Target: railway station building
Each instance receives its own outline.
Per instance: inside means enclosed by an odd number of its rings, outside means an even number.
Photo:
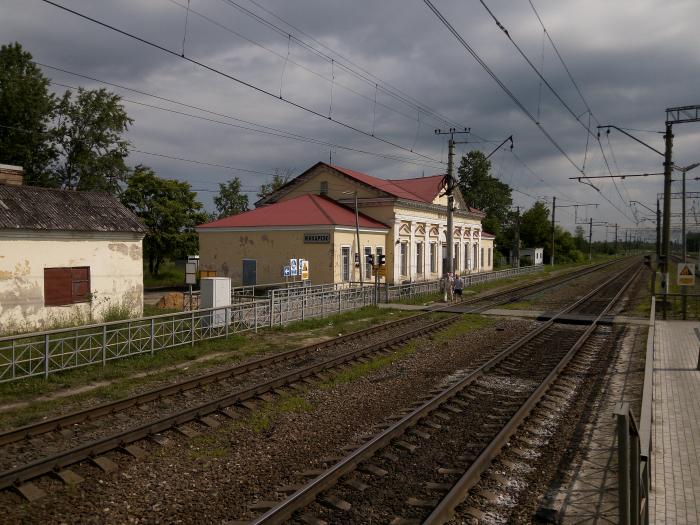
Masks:
[[[391,284],[439,279],[447,265],[447,198],[444,194],[444,175],[407,179],[382,179],[320,161],[268,196],[258,201],[255,209],[199,226],[200,269],[232,278],[232,285],[280,283],[285,281],[284,270],[291,259],[304,259],[309,265],[308,279],[311,284],[365,282],[373,282],[372,270],[364,256],[386,255],[386,269],[381,281]],[[489,271],[493,268],[493,236],[482,230],[483,213],[466,205],[459,190],[455,189],[454,233],[454,269],[460,274]],[[357,240],[355,210],[356,200],[359,231],[359,246]]]

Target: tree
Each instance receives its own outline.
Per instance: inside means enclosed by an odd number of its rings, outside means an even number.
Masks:
[[[585,232],[582,226],[578,225],[575,230],[574,241],[577,250],[583,251],[587,249],[588,244],[585,238]]]
[[[32,61],[32,55],[24,50],[19,43],[0,46],[0,163],[12,164],[22,166],[25,172],[25,183],[32,185],[49,185],[48,168],[55,156],[48,132],[48,125],[52,119],[56,103],[54,96],[48,92],[49,81]]]
[[[236,176],[235,178],[226,183],[219,183],[219,194],[213,198],[218,214],[218,218],[221,218],[241,213],[248,210],[248,196],[241,193],[241,180]]]
[[[293,170],[290,168],[278,169],[280,168],[274,170],[273,180],[269,183],[263,183],[258,194],[258,198],[262,199],[275,192],[289,181],[293,174]]]
[[[193,228],[207,221],[209,217],[203,210],[202,204],[196,200],[196,196],[188,183],[156,177],[154,170],[142,165],[138,165],[128,180],[128,186],[121,196],[122,203],[142,219],[149,231],[144,239],[144,257],[148,259],[149,270],[152,275],[158,275],[159,269],[165,258],[175,258],[198,252],[198,238]]]
[[[549,257],[551,250],[551,224],[549,220],[549,211],[543,202],[536,202],[532,207],[523,213],[520,226],[520,237],[525,247],[544,247],[545,258]]]
[[[127,115],[120,103],[120,97],[102,88],[98,90],[86,90],[80,87],[76,96],[69,91],[64,94],[57,106],[57,122],[53,132],[59,157],[53,176],[56,184],[64,189],[81,190],[98,190],[113,193],[119,192],[119,182],[126,182],[129,172],[124,160],[128,154],[129,142],[121,137],[133,121]]]
[[[512,204],[511,188],[490,174],[491,164],[482,152],[474,150],[462,157],[458,172],[458,186],[468,205],[485,212],[486,216],[482,222],[484,230],[497,235],[496,243],[500,245],[504,242],[501,237],[503,226],[507,221],[509,216],[509,209]]]

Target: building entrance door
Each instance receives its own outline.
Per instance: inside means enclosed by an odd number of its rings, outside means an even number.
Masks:
[[[256,260],[247,259],[243,259],[242,284],[245,286],[252,286],[257,284],[256,279]]]

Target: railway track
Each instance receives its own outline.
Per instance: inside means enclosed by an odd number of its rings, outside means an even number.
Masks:
[[[42,493],[27,481],[42,475],[53,474],[67,482],[81,481],[66,467],[88,459],[104,470],[112,470],[117,466],[103,454],[118,449],[139,457],[142,452],[134,443],[148,437],[162,441],[162,433],[173,428],[188,434],[187,425],[193,422],[206,427],[218,426],[220,417],[227,417],[227,408],[255,399],[263,394],[375,353],[385,351],[408,340],[445,327],[459,316],[433,321],[434,311],[349,334],[324,342],[265,357],[119,400],[5,432],[0,434],[0,464],[4,470],[0,475],[0,489],[13,487],[30,500],[40,497]],[[474,305],[473,311],[479,311],[541,291],[606,268],[615,262],[590,267],[558,279],[511,288],[465,301]],[[151,418],[138,425],[125,412],[143,416],[172,396],[186,396],[194,391],[202,391],[207,400],[185,399],[185,408],[158,419]],[[269,376],[271,367],[287,364],[294,360],[296,369],[264,380],[254,375],[255,371]],[[56,439],[66,441],[68,446],[56,454],[40,456],[37,451],[57,449]],[[105,425],[101,418],[119,416],[121,421]],[[245,385],[231,385],[230,380],[248,379]],[[104,433],[113,426],[120,431]],[[96,422],[103,433],[96,433]],[[348,351],[346,346],[358,346]]]
[[[429,523],[444,523],[501,449],[579,352],[591,352],[586,347],[598,328],[600,320],[609,312],[637,276],[641,268],[630,274],[629,268],[624,269],[477,368],[395,418],[384,430],[335,463],[282,501],[258,502],[250,508],[268,510],[251,522],[257,525],[291,521],[309,523],[364,523],[373,522],[412,523],[418,521]],[[587,325],[564,325],[556,323],[559,317],[578,312],[595,310],[596,318]],[[603,306],[598,301],[598,295],[606,296]],[[278,495],[290,492],[279,488]]]

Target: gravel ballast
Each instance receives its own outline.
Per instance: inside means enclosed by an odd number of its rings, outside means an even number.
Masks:
[[[75,523],[216,523],[255,516],[247,507],[256,502],[281,497],[275,490],[284,485],[301,483],[305,479],[299,473],[306,470],[322,468],[321,458],[343,456],[343,446],[355,445],[364,437],[376,433],[374,426],[413,403],[450,375],[470,367],[487,353],[491,353],[536,324],[529,321],[502,320],[458,338],[465,344],[444,344],[457,336],[425,343],[415,343],[416,352],[403,348],[393,362],[387,358],[384,366],[373,371],[370,362],[366,373],[349,382],[335,381],[328,373],[326,380],[263,402],[251,412],[239,407],[233,420],[218,419],[223,425],[215,429],[207,429],[202,425],[190,427],[203,431],[193,439],[168,431],[169,443],[162,447],[148,442],[141,444],[149,453],[140,460],[122,457],[117,453],[110,454],[120,465],[120,470],[107,475],[85,462],[72,469],[87,479],[83,484],[67,488],[50,478],[43,478],[36,483],[49,494],[33,504],[24,503],[17,495],[6,492],[0,494],[0,505],[7,509],[7,522],[44,521]],[[340,377],[353,379],[353,373]]]

